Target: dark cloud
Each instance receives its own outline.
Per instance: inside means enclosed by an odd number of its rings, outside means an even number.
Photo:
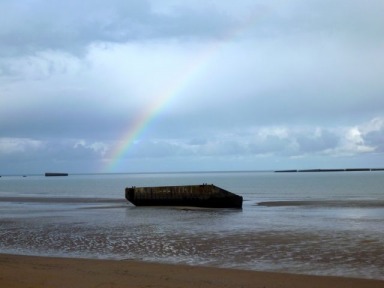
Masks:
[[[84,49],[92,43],[105,42],[121,43],[151,39],[182,38],[225,38],[233,34],[242,33],[251,37],[273,38],[284,37],[317,37],[335,39],[348,39],[363,45],[374,43],[379,44],[384,37],[382,12],[384,8],[381,0],[372,0],[369,4],[358,1],[295,1],[288,3],[277,1],[246,1],[234,4],[213,1],[209,3],[196,1],[195,5],[184,3],[153,2],[146,0],[123,1],[113,0],[108,2],[87,0],[79,2],[74,0],[64,1],[17,1],[5,0],[0,3],[0,11],[6,11],[0,21],[0,56],[15,56],[43,50],[58,50],[84,53]],[[156,7],[165,7],[166,13],[160,11]]]
[[[376,119],[372,119],[369,123],[367,123],[358,129],[361,131],[362,137],[363,140],[365,145],[368,145],[375,148],[375,152],[379,153],[383,153],[384,151],[384,119],[382,118],[374,118]]]
[[[2,1],[2,11],[8,11],[5,17],[2,17],[1,41],[2,52],[9,50],[10,53],[27,53],[42,50],[57,49],[73,51],[85,46],[94,41],[113,41],[133,38],[136,35],[139,18],[144,24],[149,11],[147,1],[117,1],[108,4],[104,1],[82,1],[81,3],[77,1],[42,1],[26,2]]]
[[[320,130],[314,131],[307,131],[301,135],[297,135],[297,141],[301,153],[320,153],[325,151],[329,149],[333,149],[337,147],[339,140],[340,135],[324,129]]]
[[[107,1],[71,1],[35,1],[31,2],[25,1],[16,2],[12,1],[2,1],[0,7],[1,11],[7,11],[0,20],[0,56],[15,56],[43,50],[60,50],[75,53],[80,52],[84,53],[84,49],[89,45],[96,42],[110,42],[121,43],[149,39],[181,37],[181,38],[198,37],[220,37],[231,24],[226,16],[211,9],[186,9],[181,7],[175,10],[169,15],[156,13],[149,2],[145,0],[123,1],[117,0]]]
[[[88,143],[82,140],[45,139],[45,141],[26,138],[0,138],[0,163],[4,163],[0,171],[0,174],[34,173],[41,174],[47,171],[67,171],[73,173],[80,173],[86,171],[95,171],[95,167],[101,167],[100,160],[104,152],[104,146],[100,143]]]

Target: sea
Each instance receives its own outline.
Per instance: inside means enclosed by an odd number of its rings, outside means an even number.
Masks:
[[[46,177],[42,175],[0,176],[0,253],[62,257],[127,260],[207,266],[316,275],[330,275],[384,280],[384,171],[281,173],[256,171],[252,172],[139,173],[135,174],[78,174],[65,177]],[[184,207],[137,207],[126,201],[124,193],[126,187],[184,185],[204,184],[212,184],[242,196],[244,200],[242,209],[219,209]]]

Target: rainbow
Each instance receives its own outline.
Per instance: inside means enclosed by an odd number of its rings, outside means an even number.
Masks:
[[[105,155],[106,163],[101,170],[104,172],[115,172],[116,169],[121,159],[123,159],[125,154],[136,140],[141,136],[153,120],[166,105],[175,97],[179,94],[202,73],[223,45],[234,39],[247,28],[253,25],[254,21],[253,17],[248,17],[242,24],[235,29],[230,30],[225,37],[219,41],[211,42],[206,49],[201,52],[184,68],[183,73],[179,73],[179,77],[175,79],[156,97],[154,101],[137,114],[134,119],[115,146]]]

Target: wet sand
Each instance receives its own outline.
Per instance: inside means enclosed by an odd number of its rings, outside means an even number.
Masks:
[[[315,276],[250,271],[242,270],[180,265],[158,264],[127,260],[99,260],[64,258],[54,258],[0,254],[0,287],[16,288],[33,287],[161,287],[203,287],[253,287],[275,288],[294,287],[298,288],[305,287],[321,288],[338,287],[356,288],[361,287],[368,288],[375,287],[380,288],[384,287],[384,281],[352,278]]]

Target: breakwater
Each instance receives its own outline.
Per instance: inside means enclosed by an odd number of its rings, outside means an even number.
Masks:
[[[302,169],[299,170],[297,169],[279,170],[275,170],[274,172],[279,173],[286,173],[305,172],[350,172],[369,171],[384,171],[384,168],[339,168],[335,169]]]

